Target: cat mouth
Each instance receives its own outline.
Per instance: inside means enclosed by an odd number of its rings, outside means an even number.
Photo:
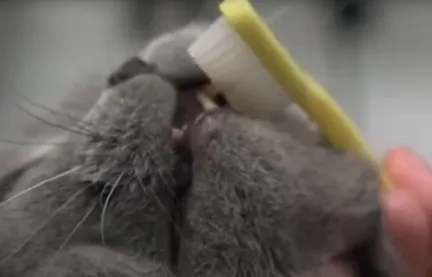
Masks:
[[[190,88],[180,92],[178,97],[176,110],[173,121],[172,140],[173,147],[176,148],[179,144],[189,126],[201,118],[206,113],[213,111],[222,107],[229,107],[229,106],[223,94],[210,84],[206,84],[197,88]]]

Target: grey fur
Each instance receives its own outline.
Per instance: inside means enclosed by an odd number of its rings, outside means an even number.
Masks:
[[[335,255],[348,252],[365,276],[390,277],[406,276],[388,237],[379,202],[379,179],[370,166],[345,153],[324,147],[305,138],[317,136],[293,116],[295,124],[283,125],[251,119],[223,110],[208,115],[188,131],[184,146],[193,157],[193,164],[182,153],[171,148],[171,129],[178,100],[186,91],[176,89],[176,74],[185,73],[180,79],[202,80],[203,75],[186,56],[186,46],[195,38],[187,31],[181,30],[170,35],[181,40],[162,40],[157,52],[145,53],[146,62],[155,64],[158,70],[132,73],[103,92],[98,102],[84,118],[78,133],[69,134],[63,145],[51,147],[2,175],[1,186],[5,191],[0,208],[0,277],[67,277],[116,276],[120,277],[211,276],[322,276],[319,269],[329,264]],[[175,54],[166,59],[163,49]],[[37,184],[29,193],[21,193]],[[335,276],[332,271],[323,276]]]
[[[185,28],[181,28],[173,32],[161,36],[157,39],[150,42],[148,46],[139,54],[140,58],[152,64],[156,64],[161,72],[169,76],[177,78],[187,78],[191,76],[198,75],[202,73],[187,53],[187,49],[191,43],[196,40],[201,33],[206,30],[207,24],[203,23],[192,23]]]
[[[383,225],[379,195],[379,179],[374,169],[368,164],[346,153],[299,141],[290,132],[283,132],[268,122],[253,120],[235,114],[228,110],[222,110],[208,115],[189,132],[194,161],[193,166],[194,177],[186,208],[186,222],[188,239],[184,241],[181,269],[185,276],[195,275],[202,276],[299,276],[330,262],[338,254],[351,250],[355,252],[353,259],[363,261],[364,276],[402,276],[401,265],[394,251],[388,249],[387,231]],[[375,250],[380,252],[380,259],[385,259],[385,267],[376,259],[366,260],[375,256]]]

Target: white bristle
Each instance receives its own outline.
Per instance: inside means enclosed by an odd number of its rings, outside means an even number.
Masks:
[[[291,101],[280,85],[273,78],[258,59],[238,35],[234,31],[223,17],[214,22],[209,28],[189,49],[189,53],[198,65],[211,79],[214,86],[224,94],[231,106],[239,112],[251,116],[265,118],[280,116]]]

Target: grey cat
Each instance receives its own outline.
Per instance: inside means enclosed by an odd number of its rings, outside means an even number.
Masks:
[[[194,102],[196,92],[209,81],[188,56],[185,49],[206,27],[194,25],[169,34],[167,39],[155,39],[142,54],[129,60],[108,78],[108,85],[96,104],[82,120],[76,120],[73,130],[60,144],[44,147],[30,153],[26,161],[11,167],[1,177],[2,202],[0,206],[0,276],[11,277],[100,277],[177,276],[185,277],[228,276],[337,276],[335,270],[321,271],[341,255],[347,256],[357,276],[389,277],[408,276],[391,242],[383,219],[379,196],[379,179],[371,166],[350,155],[302,138],[315,138],[317,134],[308,130],[299,118],[293,114],[292,122],[276,123],[245,117],[226,107],[207,112],[193,123],[199,109]],[[186,122],[191,122],[177,146],[173,148],[172,127],[180,127]]]

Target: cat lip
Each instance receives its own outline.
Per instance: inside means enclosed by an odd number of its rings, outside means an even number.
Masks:
[[[182,142],[189,127],[198,123],[204,116],[204,115],[217,110],[222,107],[227,105],[226,101],[214,87],[210,85],[205,85],[198,89],[180,92],[179,96],[178,105],[173,125],[172,136],[172,144],[174,148],[178,147]]]
[[[198,87],[192,87],[178,92],[177,105],[173,120],[173,128],[181,129],[185,125],[193,123],[198,116],[202,113],[211,110],[219,108],[217,107],[225,106],[226,102],[223,97],[213,86],[209,85],[205,85]]]

